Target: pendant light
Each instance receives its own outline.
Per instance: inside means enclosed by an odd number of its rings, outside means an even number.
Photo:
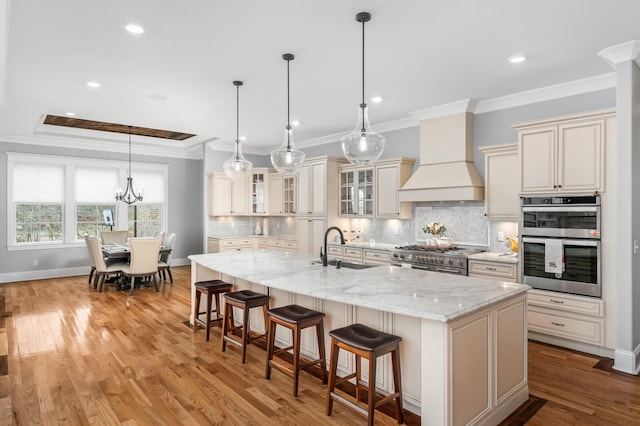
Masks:
[[[236,95],[237,105],[236,111],[237,115],[236,126],[236,136],[234,153],[230,159],[223,162],[223,169],[226,175],[231,179],[235,181],[238,180],[238,181],[246,179],[252,170],[252,163],[243,156],[240,144],[239,131],[239,88],[243,85],[243,81],[233,81],[233,85],[236,86],[237,96]]]
[[[130,205],[136,202],[141,202],[143,198],[143,189],[139,188],[137,194],[133,187],[133,179],[131,173],[131,134],[132,126],[128,126],[128,150],[129,154],[128,165],[128,172],[126,189],[123,191],[121,187],[117,189],[115,193],[115,197],[116,201],[121,201],[126,203]]]
[[[280,174],[287,175],[296,175],[299,171],[303,164],[305,159],[305,155],[302,151],[295,149],[293,139],[291,122],[290,121],[290,114],[289,67],[290,61],[294,59],[294,55],[288,53],[281,56],[287,63],[287,125],[285,128],[285,132],[283,144],[276,150],[271,152],[271,160],[274,167]]]
[[[371,14],[367,12],[361,12],[356,15],[356,21],[362,23],[362,101],[359,107],[358,121],[353,132],[347,135],[342,137],[342,148],[345,156],[351,163],[359,165],[369,164],[378,159],[384,149],[385,143],[385,137],[374,132],[369,124],[367,104],[365,102],[365,85],[364,81],[365,55],[365,23],[371,20]]]

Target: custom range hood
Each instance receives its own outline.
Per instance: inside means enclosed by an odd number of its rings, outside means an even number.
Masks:
[[[420,164],[414,173],[399,191],[399,201],[405,202],[477,200],[484,200],[484,182],[474,163],[474,146],[473,142],[474,128],[474,115],[466,111],[449,115],[425,119],[420,122]]]

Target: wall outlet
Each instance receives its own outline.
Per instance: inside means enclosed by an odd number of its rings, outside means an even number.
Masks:
[[[497,241],[502,242],[506,241],[505,240],[504,232],[497,232]]]
[[[37,259],[34,259],[33,262],[33,266],[36,267],[38,266],[39,262]]]

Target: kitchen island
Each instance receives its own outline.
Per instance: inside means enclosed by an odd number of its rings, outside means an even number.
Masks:
[[[528,399],[527,371],[526,306],[526,292],[529,287],[525,285],[471,278],[391,266],[379,266],[366,269],[323,267],[316,257],[270,250],[256,250],[231,253],[192,255],[192,282],[217,278],[233,283],[236,290],[249,289],[270,294],[272,307],[294,303],[325,312],[325,331],[358,322],[402,337],[401,354],[403,396],[406,408],[421,415],[423,425],[496,424]],[[378,364],[377,386],[384,391],[392,392],[392,378],[389,358]],[[303,352],[312,358],[318,352],[312,333],[303,334]],[[338,368],[341,376],[354,370],[354,359],[341,355]],[[263,330],[262,315],[256,311],[251,315],[252,328]],[[290,344],[290,335],[279,329],[276,338],[279,346]]]

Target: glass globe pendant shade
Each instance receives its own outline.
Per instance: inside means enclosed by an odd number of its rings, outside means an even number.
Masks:
[[[252,164],[250,161],[246,160],[242,153],[239,140],[236,140],[234,153],[231,158],[223,162],[223,169],[227,177],[235,181],[240,181],[246,179],[252,171]]]
[[[293,142],[293,138],[291,126],[286,126],[283,144],[277,149],[271,152],[271,160],[273,165],[277,172],[283,175],[289,176],[297,174],[304,163],[305,155],[302,151],[295,149]]]
[[[342,137],[342,147],[344,155],[352,164],[361,165],[365,165],[370,164],[380,157],[385,147],[385,137],[373,131],[369,124],[367,105],[361,105],[359,112],[358,123],[353,132]]]

